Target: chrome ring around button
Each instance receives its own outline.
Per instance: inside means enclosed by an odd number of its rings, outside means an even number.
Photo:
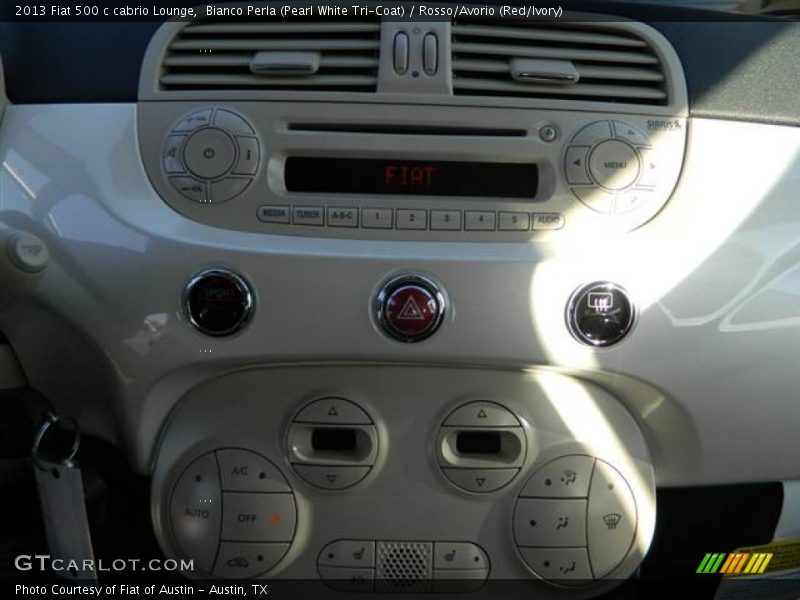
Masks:
[[[426,277],[414,274],[405,274],[386,281],[382,286],[374,301],[373,312],[375,320],[383,332],[395,340],[407,343],[413,343],[425,340],[434,334],[440,326],[447,311],[447,304],[445,296],[438,284]],[[396,301],[402,304],[398,309],[390,305]]]
[[[236,273],[227,269],[218,268],[205,270],[195,274],[185,286],[182,301],[183,311],[190,324],[204,334],[216,337],[221,337],[231,335],[245,326],[250,320],[254,311],[254,295],[250,287],[244,279]],[[231,291],[239,296],[238,300],[227,300],[220,297],[214,298],[208,297],[204,300],[234,303],[238,301],[239,307],[227,307],[237,309],[228,316],[232,317],[229,322],[220,327],[212,327],[208,315],[209,305],[204,312],[194,305],[195,298],[194,293],[198,286],[215,278],[220,279],[232,285]]]
[[[572,295],[567,303],[566,320],[569,331],[579,342],[596,347],[606,347],[618,343],[631,331],[636,318],[636,307],[623,287],[607,281],[598,281],[580,287]]]

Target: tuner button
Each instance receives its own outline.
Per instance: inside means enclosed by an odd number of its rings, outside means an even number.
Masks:
[[[376,320],[386,334],[397,340],[408,343],[419,342],[433,335],[442,322],[445,311],[445,301],[444,296],[436,284],[426,278],[414,275],[408,275],[392,279],[384,285],[376,298],[375,305]]]
[[[201,332],[213,336],[224,336],[233,334],[245,325],[252,316],[254,301],[253,295],[248,285],[239,275],[225,269],[212,269],[197,274],[187,284],[184,294],[184,311],[190,323]]]

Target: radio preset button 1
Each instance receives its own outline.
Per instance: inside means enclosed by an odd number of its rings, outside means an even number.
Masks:
[[[293,224],[297,225],[320,226],[324,225],[324,207],[294,206],[292,213],[292,220]]]
[[[499,215],[498,229],[501,231],[528,231],[530,228],[530,214],[523,212],[500,212]]]
[[[289,224],[290,220],[289,206],[275,206],[265,205],[259,207],[257,210],[257,215],[258,219],[266,223]]]
[[[431,230],[458,231],[462,229],[462,212],[458,210],[432,210],[430,226]]]
[[[197,131],[191,135],[184,145],[184,161],[188,169],[197,176],[203,179],[214,179],[223,175],[231,169],[236,155],[236,147],[230,136],[219,128],[205,128]]]
[[[396,212],[396,225],[397,229],[406,230],[425,230],[427,227],[427,210],[419,209],[398,209]]]
[[[358,227],[358,208],[350,207],[327,207],[327,224],[331,227]]]
[[[496,228],[496,213],[492,211],[465,211],[465,230],[472,231],[494,231]]]
[[[362,208],[361,215],[361,225],[363,228],[378,229],[391,229],[393,226],[393,209],[389,208]]]

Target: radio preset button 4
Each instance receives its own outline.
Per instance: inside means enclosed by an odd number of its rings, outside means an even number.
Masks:
[[[496,228],[496,213],[492,211],[465,211],[465,229],[469,231],[494,231]]]

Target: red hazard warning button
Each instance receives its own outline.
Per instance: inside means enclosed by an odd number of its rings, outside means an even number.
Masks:
[[[441,323],[445,309],[444,297],[436,284],[424,277],[412,275],[406,275],[387,282],[378,296],[376,309],[378,322],[389,335],[404,342],[415,342],[423,340],[433,334]]]

